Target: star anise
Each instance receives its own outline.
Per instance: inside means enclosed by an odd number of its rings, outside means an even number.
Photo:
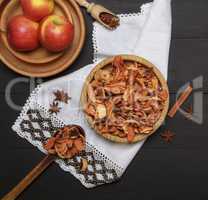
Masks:
[[[163,131],[165,132],[161,134],[161,136],[166,143],[168,143],[172,142],[172,141],[175,136],[175,134],[169,130],[165,130],[167,131]]]
[[[50,108],[49,111],[51,114],[54,113],[56,114],[60,112],[61,109],[62,108],[58,107],[58,102],[52,102],[54,103],[50,104]]]
[[[72,98],[69,97],[67,93],[66,93],[62,90],[63,91],[57,90],[58,91],[54,92],[55,98],[56,96],[55,101],[65,102],[64,103],[68,104],[68,101]]]

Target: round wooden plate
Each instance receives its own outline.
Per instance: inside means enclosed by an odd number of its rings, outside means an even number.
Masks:
[[[8,67],[16,72],[26,76],[35,77],[48,77],[56,74],[61,72],[71,65],[75,60],[78,56],[83,46],[85,38],[85,24],[83,16],[81,11],[78,5],[72,0],[55,0],[55,13],[66,17],[74,24],[75,32],[75,37],[73,42],[71,46],[65,51],[57,54],[48,52],[44,48],[40,48],[35,51],[27,53],[22,53],[14,51],[9,45],[7,41],[5,33],[1,31],[0,46],[0,58]],[[13,16],[21,13],[22,12],[19,4],[19,0],[12,0],[7,4],[2,13],[1,18],[1,29],[5,30],[8,20]],[[14,13],[11,15],[7,14],[9,13]]]
[[[18,52],[11,48],[7,39],[7,35],[6,33],[7,29],[7,25],[10,19],[15,16],[23,14],[21,6],[19,2],[19,0],[13,0],[6,6],[1,16],[1,18],[0,25],[1,29],[5,31],[5,33],[2,33],[2,39],[4,43],[5,46],[18,58],[26,62],[36,64],[47,63],[52,61],[60,57],[63,53],[64,52],[58,53],[52,53],[46,50],[45,48],[41,47],[36,50],[29,52]],[[54,14],[60,15],[66,17],[69,21],[73,23],[72,19],[71,14],[65,5],[64,1],[55,0],[55,5]]]
[[[144,58],[132,55],[120,55],[123,59],[124,61],[131,62],[137,62],[142,64],[152,69],[158,78],[160,82],[162,87],[169,92],[169,90],[166,82],[163,76],[159,70],[151,63],[145,59]],[[101,69],[111,64],[115,57],[111,57],[106,59],[97,65],[91,72],[86,79],[82,90],[81,97],[81,104],[82,108],[84,108],[87,102],[87,90],[88,84],[92,81],[97,70]],[[169,95],[168,98],[165,103],[165,105],[160,118],[156,123],[153,128],[153,129],[148,135],[138,134],[134,137],[133,143],[141,141],[145,139],[149,136],[151,135],[161,126],[165,119],[168,111],[169,105]],[[129,143],[127,139],[128,138],[120,138],[120,137],[109,134],[103,134],[98,131],[93,125],[93,123],[92,118],[85,114],[85,116],[89,124],[96,132],[97,133],[105,138],[114,142],[121,143]]]

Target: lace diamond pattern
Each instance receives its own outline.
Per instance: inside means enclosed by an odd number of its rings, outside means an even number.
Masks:
[[[82,183],[92,187],[103,184],[107,183],[111,183],[119,179],[119,177],[115,169],[107,167],[104,160],[95,158],[93,151],[85,151],[76,156],[72,159],[64,160],[65,167],[71,168],[72,166],[73,170],[71,171],[75,171],[78,177],[81,177],[85,181]],[[45,140],[53,135],[59,127],[54,126],[50,118],[51,117],[44,116],[44,113],[37,109],[28,109],[24,116],[21,119],[16,126],[19,126],[21,132],[26,135],[31,137],[34,142],[37,141],[43,143]],[[88,167],[86,171],[81,171],[81,163],[82,159],[86,159],[88,162]]]
[[[98,185],[106,183],[110,183],[116,181],[118,178],[117,174],[114,169],[107,169],[104,162],[100,160],[96,160],[92,152],[84,152],[78,156],[74,157],[73,159],[68,161],[67,163],[75,168],[77,173],[84,176],[85,180],[88,184]],[[81,158],[84,158],[88,160],[88,167],[87,171],[84,171],[84,172],[80,170],[80,164]]]
[[[41,142],[42,142],[52,135],[51,134],[58,129],[52,125],[51,119],[42,117],[39,111],[37,110],[28,110],[27,113],[27,118],[29,119],[23,119],[20,125],[22,131],[28,134],[30,134],[33,140],[37,140]]]

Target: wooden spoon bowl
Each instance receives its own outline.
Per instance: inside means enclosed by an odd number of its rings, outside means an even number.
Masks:
[[[56,160],[58,155],[53,155],[49,154],[45,156],[36,167],[29,172],[12,190],[1,199],[2,200],[15,200],[30,184],[42,173]],[[82,136],[85,137],[85,132],[82,127],[81,127],[77,125],[69,125],[69,127],[76,127],[79,131]],[[62,130],[60,129],[57,132]],[[65,127],[67,127],[66,125]]]

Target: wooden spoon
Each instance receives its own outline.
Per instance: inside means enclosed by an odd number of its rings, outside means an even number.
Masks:
[[[87,0],[75,0],[79,5],[86,8],[88,13],[90,13],[92,17],[96,20],[101,24],[107,28],[113,30],[111,29],[115,29],[118,25],[119,27],[119,21],[120,21],[119,17],[115,14],[113,13],[109,10],[102,6],[98,4],[92,3],[87,2]],[[104,22],[101,18],[101,14],[107,14],[113,18],[114,22],[113,21],[113,26],[111,25],[110,27],[109,23]]]
[[[3,200],[13,200],[17,198],[34,180],[52,163],[55,159],[56,157],[51,155],[47,155],[31,172],[30,171],[26,177],[16,186],[6,195],[1,199]]]
[[[57,157],[56,155],[52,155],[50,154],[46,156],[45,157],[33,170],[29,172],[23,180],[16,186],[7,194],[0,200],[14,200],[30,185],[43,171],[49,167],[49,166]],[[85,132],[84,131],[80,126],[74,125],[70,125],[70,127],[75,127],[80,130],[79,131],[80,135],[85,136]],[[65,126],[65,127],[57,131],[57,133],[58,133],[66,127],[68,126]]]

